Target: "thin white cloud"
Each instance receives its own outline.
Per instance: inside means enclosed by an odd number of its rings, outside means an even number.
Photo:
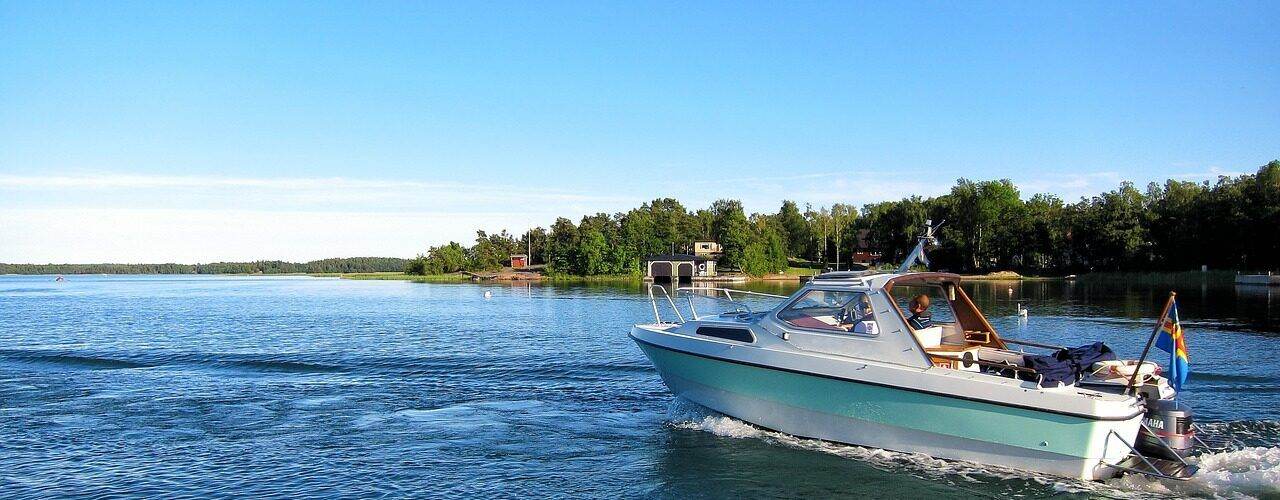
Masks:
[[[723,179],[700,179],[689,181],[687,185],[719,185],[737,183],[753,183],[755,184],[817,179],[826,178],[835,178],[852,175],[848,172],[822,172],[818,173],[809,173],[788,175],[768,176],[734,177]]]
[[[862,173],[834,179],[821,183],[806,183],[787,193],[788,197],[802,203],[811,203],[815,205],[829,205],[837,203],[850,204],[858,206],[885,201],[898,200],[913,196],[929,197],[944,194],[949,190],[949,186],[939,183],[927,182],[896,174],[863,172]]]
[[[464,211],[482,202],[506,206],[512,203],[548,203],[553,206],[571,203],[594,203],[598,205],[616,205],[636,200],[626,196],[587,193],[499,184],[471,184],[451,182],[422,182],[415,180],[354,179],[337,176],[330,178],[239,178],[231,176],[105,174],[80,174],[76,175],[0,175],[0,191],[31,192],[51,191],[69,199],[119,199],[131,203],[170,203],[163,207],[272,206],[288,210],[306,210],[311,207],[352,208],[362,205],[377,206],[381,203],[394,203],[402,210],[437,210],[459,204]]]
[[[1173,179],[1184,180],[1215,180],[1222,176],[1233,177],[1245,175],[1249,172],[1228,171],[1216,166],[1212,166],[1204,171],[1179,173],[1168,176]]]
[[[1190,181],[1215,180],[1221,176],[1233,177],[1247,174],[1247,172],[1228,171],[1214,166],[1201,171],[1193,171],[1158,175],[1153,177],[1136,177],[1113,171],[1082,173],[1057,173],[1038,175],[1028,179],[1015,178],[1014,182],[1019,188],[1024,198],[1039,193],[1051,193],[1057,195],[1067,202],[1071,202],[1084,198],[1089,198],[1118,188],[1123,181],[1131,182],[1141,190],[1150,182],[1162,183],[1168,179]]]
[[[270,259],[305,260],[334,256],[411,256],[449,240],[471,243],[477,230],[521,232],[533,226],[547,226],[558,216],[577,217],[598,211],[622,210],[640,203],[630,196],[516,186],[436,182],[335,178],[263,178],[113,174],[83,174],[39,176],[0,175],[0,262],[193,262]]]
[[[576,220],[585,214],[622,212],[657,197],[675,197],[691,209],[704,208],[716,199],[737,198],[749,212],[775,212],[784,198],[820,207],[842,202],[856,206],[918,195],[928,197],[948,193],[958,175],[953,172],[922,173],[852,169],[848,172],[817,172],[672,183],[665,180],[639,180],[632,185],[604,187],[586,192],[523,186],[328,177],[271,178],[94,173],[39,176],[0,175],[0,262],[195,262],[270,259],[303,260],[339,256],[411,256],[446,241],[472,242],[476,229],[521,231],[532,226],[547,226],[558,216]],[[1072,173],[1031,173],[1013,179],[1026,199],[1039,192],[1054,193],[1069,202],[1116,188],[1124,180],[1147,183],[1113,171]],[[1160,177],[1199,179],[1236,174],[1211,167],[1206,171]]]
[[[521,200],[577,202],[592,201],[617,201],[627,199],[615,196],[593,195],[561,190],[492,184],[469,184],[465,183],[362,179],[339,177],[293,178],[271,178],[118,174],[83,174],[78,175],[23,176],[17,175],[0,175],[0,189],[43,190],[56,190],[62,192],[73,190],[121,191],[126,190],[183,190],[204,191],[251,190],[276,191],[286,193],[331,193],[335,196],[374,193],[409,193],[421,195],[444,193],[464,193],[474,199],[517,199]]]
[[[411,257],[432,245],[452,240],[469,243],[475,239],[475,230],[484,228],[521,230],[534,222],[538,215],[515,211],[461,214],[438,212],[379,213],[353,212],[174,209],[55,209],[0,209],[0,262],[35,263],[74,263],[107,262],[125,263],[241,261],[272,259],[303,261],[329,257],[375,256]]]
[[[1035,194],[1044,193],[1054,194],[1066,201],[1071,202],[1083,197],[1093,196],[1116,188],[1125,180],[1121,173],[1110,171],[1102,172],[1078,173],[1050,173],[1038,174],[1032,177],[1011,179],[1017,185],[1023,198],[1029,198]]]
[[[340,177],[322,178],[252,178],[197,176],[160,176],[125,174],[86,174],[80,175],[25,176],[0,175],[0,187],[36,189],[132,189],[245,187],[296,190],[324,188],[336,189],[351,188],[436,188],[451,187],[455,184],[393,181],[377,181],[350,179]]]

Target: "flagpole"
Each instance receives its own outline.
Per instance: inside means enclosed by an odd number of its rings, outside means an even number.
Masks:
[[[1171,291],[1162,312],[1157,321],[1157,323],[1147,342],[1134,370],[1129,382],[1129,387],[1133,389],[1136,395],[1137,389],[1135,385],[1138,375],[1140,374],[1142,365],[1146,358],[1157,334],[1158,334],[1163,323],[1166,318],[1176,296],[1176,292]]]
[[[1172,365],[1177,362],[1177,338],[1173,339],[1173,353],[1171,353],[1171,358],[1170,362],[1172,370]],[[1178,331],[1181,331],[1180,320],[1178,311],[1175,310],[1173,319],[1175,327]],[[1181,391],[1181,386],[1174,392],[1174,408],[1178,409],[1178,397]],[[1181,378],[1181,373],[1179,375]]]

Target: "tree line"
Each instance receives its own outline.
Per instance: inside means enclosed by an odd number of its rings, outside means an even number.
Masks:
[[[411,261],[401,258],[373,257],[356,257],[352,258],[332,258],[300,263],[280,261],[224,262],[201,264],[178,264],[174,263],[156,264],[0,264],[0,274],[306,274],[384,272],[402,272]]]
[[[1008,179],[985,181],[958,180],[947,194],[929,198],[915,197],[863,205],[838,204],[815,208],[784,200],[777,213],[746,213],[738,200],[718,200],[705,209],[690,210],[672,198],[656,199],[624,213],[588,215],[577,222],[560,217],[547,229],[537,227],[521,235],[480,232],[470,248],[455,242],[433,248],[409,262],[407,271],[413,275],[500,269],[512,254],[529,253],[533,264],[544,264],[548,273],[579,275],[639,274],[643,257],[671,253],[691,253],[694,241],[715,240],[724,248],[718,266],[756,276],[782,271],[795,264],[826,268],[847,266],[855,249],[878,251],[882,262],[899,263],[914,246],[926,220],[944,223],[938,234],[942,243],[929,254],[935,268],[963,272],[1010,270],[1033,274],[1123,270],[1189,270],[1205,265],[1218,269],[1275,270],[1280,266],[1280,161],[1272,161],[1251,174],[1219,177],[1216,181],[1192,182],[1172,179],[1140,189],[1127,181],[1114,190],[1069,203],[1052,194],[1036,194],[1026,199]]]

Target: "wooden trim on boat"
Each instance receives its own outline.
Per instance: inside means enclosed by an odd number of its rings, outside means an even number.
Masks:
[[[896,276],[886,281],[882,288],[887,292],[891,292],[892,288],[899,282],[924,281],[935,280],[940,282],[945,281],[953,282],[958,284],[962,279],[960,275],[952,273],[936,272],[920,272]]]
[[[963,299],[964,303],[967,307],[969,312],[975,314],[976,318],[986,330],[985,331],[991,333],[990,343],[990,347],[995,347],[1001,349],[1007,349],[1007,346],[979,308],[975,305],[964,290],[960,287],[958,281],[954,285],[958,298]]]
[[[910,330],[910,324],[904,314],[898,306],[892,292],[894,285],[900,282],[910,285],[918,281],[920,285],[942,285],[946,292],[949,284],[956,293],[956,299],[947,298],[952,310],[955,314],[957,322],[964,331],[977,330],[971,326],[977,326],[983,328],[990,336],[989,342],[979,344],[989,347],[1007,349],[1007,345],[1001,340],[998,333],[985,317],[981,310],[975,305],[964,290],[959,285],[962,279],[960,275],[940,272],[930,272],[926,273],[916,273],[895,277],[888,280],[882,288],[889,297],[898,315]],[[963,304],[963,308],[956,308],[956,302]],[[976,325],[966,324],[976,322]]]

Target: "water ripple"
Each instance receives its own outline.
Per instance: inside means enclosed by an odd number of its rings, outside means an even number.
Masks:
[[[676,401],[626,334],[631,323],[652,319],[652,311],[637,288],[612,286],[514,287],[238,277],[76,277],[55,287],[39,278],[0,276],[0,497],[314,498],[417,497],[667,497],[671,498],[848,497],[1135,497],[1191,495],[1274,496],[1275,448],[1280,447],[1279,340],[1226,326],[1194,329],[1192,389],[1187,396],[1207,430],[1243,443],[1230,454],[1203,457],[1206,479],[1182,489],[1141,482],[1084,483],[878,450],[804,440],[766,431]],[[1131,305],[1140,300],[1120,292],[1115,299],[1064,297],[1073,289],[1043,287],[1028,321],[992,316],[1002,332],[1054,342],[1094,336],[1128,352],[1141,348],[1152,312]],[[996,310],[1013,307],[1003,288],[972,294]],[[1254,325],[1270,322],[1270,309]]]

